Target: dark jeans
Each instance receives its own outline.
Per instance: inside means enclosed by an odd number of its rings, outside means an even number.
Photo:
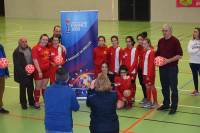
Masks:
[[[190,67],[192,72],[193,79],[196,92],[197,90],[198,92],[198,73],[200,76],[200,64],[190,63]]]
[[[3,105],[3,96],[5,88],[5,78],[6,77],[2,76],[0,78],[0,109]]]
[[[142,70],[141,68],[138,68],[138,76],[140,84],[141,85],[144,97],[145,98],[147,98],[146,91],[146,87],[143,81],[143,77]]]
[[[28,97],[29,105],[34,105],[34,101],[33,92],[34,88],[33,83],[33,78],[31,77],[27,77],[25,78],[21,81],[19,85],[20,87],[20,102],[22,106],[28,105],[27,104],[26,96],[26,92],[27,90]]]
[[[178,87],[177,89],[178,81],[178,66],[173,66],[171,67],[164,68],[160,67],[159,70],[160,74],[160,78],[162,89],[162,93],[164,98],[163,103],[164,106],[169,107],[170,105],[170,88],[172,92],[171,97],[171,109],[175,109],[175,110],[177,109],[178,101]]]

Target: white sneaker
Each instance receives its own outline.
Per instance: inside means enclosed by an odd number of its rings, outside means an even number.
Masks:
[[[143,108],[147,108],[150,109],[151,107],[152,102],[151,104],[151,102],[147,102],[147,103],[142,105]]]

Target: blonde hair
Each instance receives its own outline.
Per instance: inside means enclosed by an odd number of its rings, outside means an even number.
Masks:
[[[97,78],[94,84],[95,90],[98,91],[110,91],[112,88],[111,83],[107,75],[100,73]]]

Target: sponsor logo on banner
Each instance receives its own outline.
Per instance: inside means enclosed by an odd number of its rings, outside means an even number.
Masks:
[[[176,0],[176,6],[179,7],[200,7],[200,0]]]

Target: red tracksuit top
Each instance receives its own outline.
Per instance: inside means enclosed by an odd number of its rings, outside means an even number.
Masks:
[[[145,52],[145,48],[144,50],[143,46],[139,45],[138,44],[136,48],[138,52],[138,67],[140,68],[144,67],[142,66],[143,64],[142,63],[144,54]]]
[[[123,54],[122,63],[124,66],[125,64],[129,71],[129,74],[133,75],[131,74],[136,74],[137,72],[138,58],[139,54],[137,49],[135,48],[130,48],[132,49],[128,48],[126,48],[123,50]],[[134,73],[133,72],[134,70]]]
[[[120,65],[122,64],[122,59],[123,51],[120,47],[114,48],[112,46],[108,48],[107,53],[108,51],[107,60],[109,64],[109,71],[113,72],[114,73],[118,73]]]
[[[142,61],[143,67],[142,66],[143,74],[144,76],[151,77],[155,77],[155,66],[154,61],[155,57],[155,53],[153,48],[150,49],[145,52],[143,57],[144,57]]]
[[[108,50],[107,46],[102,46],[104,47],[97,46],[99,47],[94,48],[93,53],[93,58],[95,69],[94,71],[96,76],[101,72],[101,65],[103,61],[107,62],[107,48]]]

